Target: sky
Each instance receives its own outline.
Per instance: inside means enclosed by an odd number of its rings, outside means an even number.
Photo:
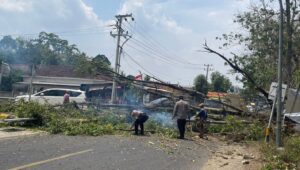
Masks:
[[[229,73],[230,67],[224,65],[224,61],[215,55],[204,53],[202,46],[205,42],[212,48],[217,50],[222,54],[229,55],[231,50],[238,53],[243,51],[243,47],[236,47],[233,49],[222,50],[217,48],[223,43],[214,38],[241,28],[233,22],[235,15],[248,9],[252,1],[250,0],[0,0],[0,36],[8,35],[19,36],[28,39],[37,37],[39,32],[43,31],[56,33],[63,39],[67,40],[72,44],[76,44],[80,50],[92,57],[98,54],[105,54],[114,66],[117,40],[110,35],[110,31],[115,32],[114,25],[116,20],[115,16],[119,14],[133,14],[134,22],[129,18],[123,21],[122,28],[132,36],[123,46],[123,52],[121,58],[121,70],[126,74],[137,75],[141,72],[158,78],[167,82],[179,84],[185,86],[192,86],[194,78],[200,74],[206,74],[204,64],[211,64],[213,71],[219,71],[231,80],[234,85],[241,86],[239,82],[235,81],[235,75]],[[120,42],[124,43],[124,37]]]

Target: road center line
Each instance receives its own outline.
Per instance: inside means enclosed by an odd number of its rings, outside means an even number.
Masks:
[[[73,156],[81,154],[88,152],[94,151],[91,149],[87,149],[89,150],[85,150],[77,152],[64,155],[57,157],[56,157],[49,159],[41,161],[35,162],[28,164],[13,168],[9,169],[10,170],[19,170],[32,167],[35,166],[43,164],[57,160],[62,159]]]

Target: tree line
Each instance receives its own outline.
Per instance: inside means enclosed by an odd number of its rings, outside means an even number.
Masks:
[[[40,32],[39,36],[37,38],[28,40],[20,37],[14,38],[11,36],[4,36],[0,41],[0,62],[5,62],[9,64],[27,64],[32,66],[41,65],[69,65],[74,66],[76,73],[80,76],[84,76],[88,75],[90,77],[96,76],[100,72],[106,72],[99,68],[104,68],[107,70],[111,70],[111,64],[107,57],[103,54],[99,54],[93,57],[89,56],[85,53],[80,51],[75,44],[71,44],[66,40],[62,39],[57,35],[53,33]],[[3,77],[0,90],[11,90],[11,85],[15,82],[20,81],[20,75],[23,73],[17,72],[11,72],[11,75],[7,77]],[[111,75],[110,71],[103,74]]]

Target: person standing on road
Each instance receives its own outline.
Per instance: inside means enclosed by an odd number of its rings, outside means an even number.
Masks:
[[[131,128],[131,130],[134,126],[134,131],[135,131],[134,135],[138,135],[138,127],[140,126],[141,131],[140,134],[143,135],[144,135],[144,124],[148,119],[149,118],[147,114],[139,110],[133,110],[131,114],[132,116],[135,120],[132,125]]]
[[[196,118],[197,118],[196,120],[197,126],[199,129],[199,136],[200,138],[204,138],[207,139],[207,137],[204,137],[205,128],[204,130],[206,120],[207,118],[207,112],[204,107],[204,105],[202,102],[199,106],[201,109],[199,113],[197,114]]]
[[[70,96],[68,91],[65,91],[64,97],[63,100],[63,104],[67,104],[70,103]]]
[[[186,122],[187,117],[188,119],[189,111],[189,106],[188,102],[187,102],[183,100],[183,96],[180,96],[179,99],[179,101],[177,101],[174,107],[173,114],[173,118],[171,119],[177,119],[177,125],[179,130],[180,136],[177,138],[181,139],[184,139],[185,130]]]

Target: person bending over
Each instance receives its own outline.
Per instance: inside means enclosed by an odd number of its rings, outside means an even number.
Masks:
[[[135,120],[132,125],[131,130],[134,126],[134,135],[138,135],[138,128],[140,125],[140,134],[143,135],[144,135],[144,124],[148,119],[149,118],[147,114],[139,110],[133,110],[131,114],[131,115]]]

